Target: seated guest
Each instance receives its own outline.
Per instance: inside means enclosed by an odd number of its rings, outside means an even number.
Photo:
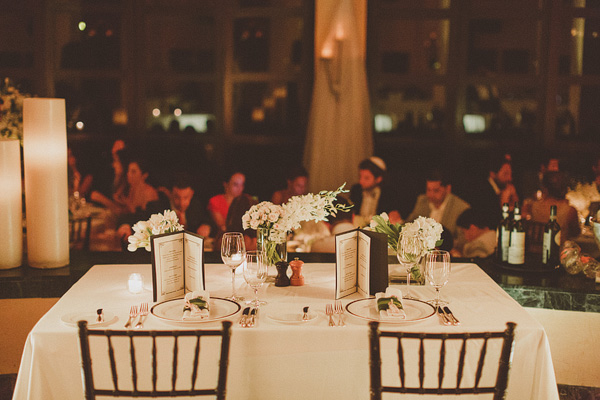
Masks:
[[[351,187],[350,194],[350,199],[354,206],[352,210],[354,214],[354,222],[356,226],[365,226],[369,224],[373,216],[386,211],[392,223],[400,222],[401,218],[396,205],[396,201],[393,194],[390,189],[385,183],[384,176],[387,169],[385,162],[380,157],[371,157],[360,162],[359,167],[359,182]]]
[[[242,217],[252,206],[258,204],[258,200],[252,196],[246,195],[242,195],[235,198],[232,202],[228,210],[226,221],[226,229],[217,237],[215,249],[218,251],[221,246],[222,233],[227,232],[238,232],[243,233],[244,237],[245,245],[247,251],[252,250],[256,250],[257,232],[253,229],[248,229],[244,230],[242,224]]]
[[[271,202],[278,205],[285,203],[293,196],[303,195],[307,194],[308,178],[308,172],[302,167],[292,169],[288,174],[287,179],[287,188],[274,192],[272,197]]]
[[[79,165],[76,157],[71,148],[68,148],[68,155],[67,159],[68,163],[68,187],[70,196],[76,195],[78,197],[86,197],[89,195],[93,180],[93,176],[89,173],[83,172]]]
[[[567,192],[568,184],[568,180],[565,174],[561,172],[549,172],[544,175],[543,183],[545,192],[545,196],[541,199],[534,201],[531,206],[531,220],[538,222],[544,223],[548,222],[550,214],[550,208],[553,204],[557,206],[557,221],[561,228],[561,245],[565,241],[577,237],[580,233],[580,226],[576,209],[571,206],[565,196]]]
[[[456,257],[477,258],[485,258],[495,253],[496,244],[496,232],[490,217],[485,215],[479,215],[474,209],[467,209],[459,216],[456,222],[460,235],[464,240],[463,244],[452,250],[451,254]]]
[[[445,174],[438,170],[434,170],[427,175],[426,180],[426,193],[418,196],[413,210],[407,219],[407,222],[412,222],[420,216],[432,218],[441,224],[451,233],[455,239],[457,235],[456,226],[456,221],[463,211],[471,207],[469,204],[451,192],[451,184]]]
[[[245,175],[240,172],[235,172],[228,175],[223,182],[224,193],[214,196],[209,200],[207,208],[219,233],[226,231],[226,219],[229,208],[233,200],[243,194],[245,186]]]
[[[317,240],[312,243],[310,249],[311,252],[328,253],[335,253],[335,235],[349,231],[355,228],[352,222],[352,212],[337,212],[336,217],[329,217],[330,231],[331,235]],[[338,198],[334,203],[340,204],[349,205],[349,201],[343,198]]]
[[[180,173],[175,179],[170,194],[171,209],[175,211],[180,222],[186,230],[196,233],[204,237],[210,236],[211,230],[211,219],[198,199],[194,194],[194,190],[192,187],[190,176],[184,173]]]
[[[492,157],[489,164],[486,178],[484,182],[474,184],[471,190],[471,195],[466,199],[472,207],[483,213],[488,213],[493,219],[501,220],[501,207],[503,203],[508,203],[511,208],[513,207],[515,202],[519,201],[518,195],[512,181],[512,167],[510,159],[504,155],[496,157]]]

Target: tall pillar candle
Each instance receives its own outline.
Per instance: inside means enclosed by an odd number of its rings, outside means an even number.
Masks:
[[[14,139],[0,139],[0,235],[0,269],[8,269],[18,267],[22,264],[23,244],[22,211],[22,194],[21,173],[20,144],[18,140]]]
[[[30,98],[24,100],[23,115],[23,142],[27,240],[27,256],[29,265],[36,268],[57,268],[69,264],[68,182],[67,173],[67,145],[65,103],[64,99]]]

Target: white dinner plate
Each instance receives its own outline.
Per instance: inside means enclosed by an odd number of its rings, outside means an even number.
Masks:
[[[312,312],[308,312],[307,317],[308,315],[308,320],[303,320],[303,312],[283,312],[281,313],[270,313],[267,315],[269,319],[280,323],[291,324],[300,324],[309,322],[315,320],[318,316],[318,314]]]
[[[160,319],[168,322],[172,322],[180,324],[192,324],[212,322],[228,318],[234,315],[240,310],[241,306],[237,302],[222,298],[212,297],[209,301],[210,309],[208,318],[202,319],[194,319],[182,320],[184,303],[184,299],[175,299],[162,302],[155,305],[151,308],[151,314]]]
[[[427,319],[435,314],[435,308],[431,305],[423,301],[414,299],[403,299],[402,302],[404,310],[406,314],[406,318],[392,321],[388,320],[380,321],[379,315],[376,308],[376,298],[367,298],[353,301],[346,305],[346,309],[350,314],[359,318],[374,321],[379,321],[383,323],[408,323],[420,321]]]
[[[97,322],[97,314],[94,310],[90,312],[74,312],[66,314],[61,317],[61,321],[67,325],[77,327],[78,321],[83,320],[87,321],[87,326],[90,327],[106,325],[111,324],[115,318],[115,316],[112,312],[104,311],[104,322]]]

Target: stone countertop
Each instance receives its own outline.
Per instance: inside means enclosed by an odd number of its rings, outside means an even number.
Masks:
[[[524,307],[528,307],[589,312],[600,312],[600,285],[580,274],[576,275],[569,275],[562,268],[550,270],[535,267],[533,262],[528,263],[524,269],[500,264],[491,259],[453,259],[457,262],[475,262],[512,297]],[[0,298],[60,297],[95,264],[137,264],[150,263],[150,253],[140,250],[133,252],[93,252],[78,250],[72,250],[70,265],[58,269],[42,270],[24,266],[9,270],[0,270]],[[335,262],[335,254],[313,253],[288,253],[288,260],[298,257],[305,262]],[[205,263],[221,263],[221,258],[219,252],[205,252]],[[398,262],[392,257],[389,262]]]

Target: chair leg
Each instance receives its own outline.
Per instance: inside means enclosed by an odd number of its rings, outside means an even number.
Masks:
[[[378,322],[373,321],[369,323],[370,333],[369,332],[370,345],[370,400],[381,400],[381,391],[382,387],[381,380],[381,366],[380,345],[380,341],[378,327]]]

